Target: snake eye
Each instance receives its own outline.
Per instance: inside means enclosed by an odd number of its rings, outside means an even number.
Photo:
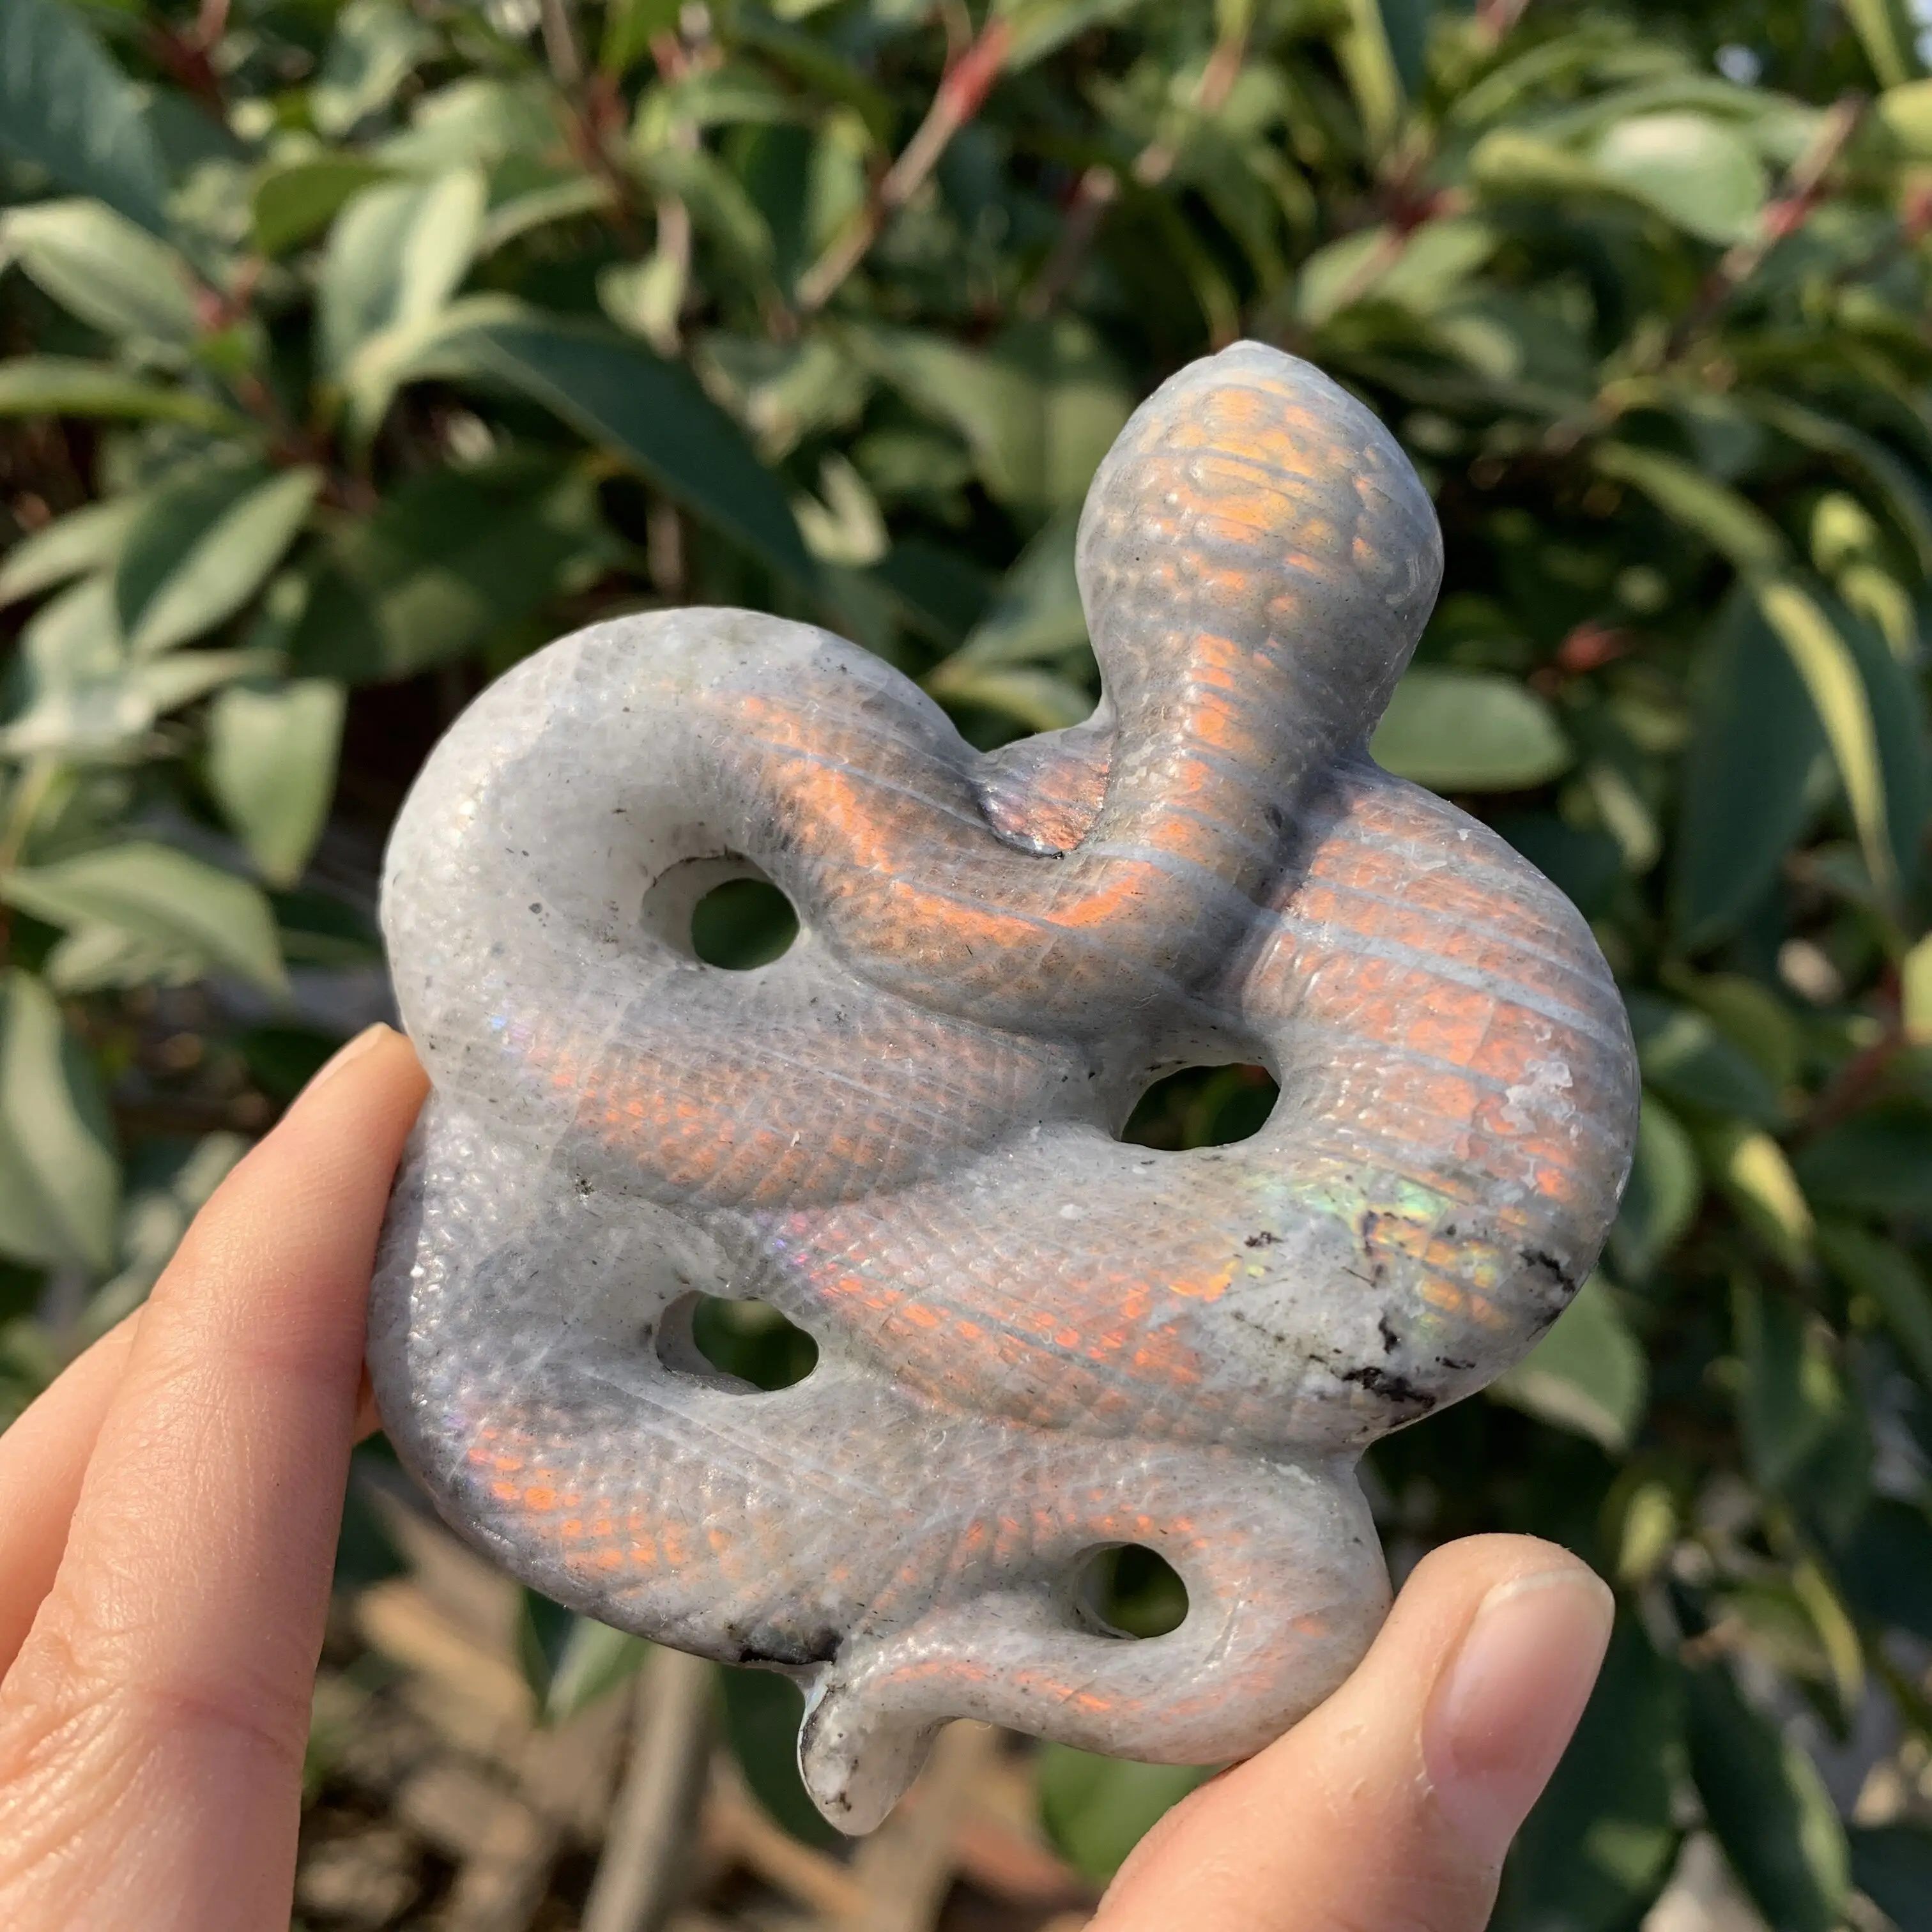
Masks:
[[[1180,1627],[1189,1614],[1189,1596],[1180,1576],[1158,1552],[1143,1544],[1103,1545],[1089,1552],[1081,1562],[1073,1580],[1073,1603],[1078,1623],[1097,1634],[1127,1639],[1142,1639],[1166,1635]]]
[[[691,1293],[680,1298],[665,1310],[656,1328],[656,1350],[661,1360],[674,1371],[744,1393],[779,1390],[802,1382],[818,1365],[817,1342],[768,1303]]]
[[[1259,1132],[1272,1115],[1280,1089],[1267,1069],[1256,1064],[1234,1064],[1188,1066],[1154,1082],[1142,1093],[1118,1137],[1126,1142],[1163,1151],[1230,1144],[1247,1140]]]

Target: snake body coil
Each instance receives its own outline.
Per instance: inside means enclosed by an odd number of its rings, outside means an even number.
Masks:
[[[1526,1350],[1593,1264],[1631,1155],[1636,1075],[1620,1003],[1586,926],[1551,886],[1482,826],[1370,764],[1364,748],[1434,599],[1441,547],[1431,506],[1399,448],[1370,413],[1308,364],[1249,344],[1183,370],[1136,412],[1096,478],[1079,533],[1079,578],[1107,695],[1088,724],[982,756],[898,673],[826,632],[745,612],[691,609],[599,625],[541,652],[484,694],[434,753],[395,830],[383,914],[404,1016],[434,1082],[386,1227],[371,1311],[370,1366],[391,1436],[453,1523],[524,1579],[604,1620],[714,1658],[786,1669],[808,1687],[803,1771],[827,1816],[856,1831],[884,1815],[945,1718],[968,1714],[1123,1756],[1205,1763],[1253,1751],[1327,1694],[1359,1658],[1387,1608],[1387,1577],[1353,1467],[1366,1442],[1482,1386]],[[1261,1061],[1282,1089],[1264,1129],[1237,1147],[1156,1154],[1113,1137],[1149,1079],[1178,1065]],[[757,1393],[713,1372],[689,1342],[689,1310],[701,1293],[768,1300],[817,1339],[818,1367],[791,1389]],[[802,929],[782,959],[750,974],[701,964],[688,938],[695,897],[748,861],[788,893]],[[1125,1642],[1083,1619],[1073,1580],[1092,1550],[1130,1542],[1155,1548],[1184,1580],[1190,1612],[1170,1635]]]

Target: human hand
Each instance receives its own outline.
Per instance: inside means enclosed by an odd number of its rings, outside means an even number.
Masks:
[[[1559,1759],[1587,1700],[1610,1633],[1612,1594],[1582,1564],[1558,1547],[1529,1538],[1490,1534],[1442,1546],[1417,1566],[1368,1654],[1348,1681],[1313,1713],[1266,1750],[1194,1792],[1156,1824],[1121,1867],[1090,1932],[1479,1932],[1488,1921],[1504,1851]]]
[[[254,1932],[287,1924],[298,1821],[301,1772],[349,1449],[358,1429],[364,1292],[392,1174],[424,1084],[405,1042],[380,1028],[347,1047],[209,1202],[146,1306],[80,1358],[0,1440],[0,1923],[20,1932]],[[1609,1593],[1570,1557],[1530,1539],[1484,1537],[1440,1550],[1418,1568],[1362,1668],[1328,1703],[1278,1743],[1177,1807],[1130,1859],[1095,1921],[1095,1932],[1473,1931],[1485,1921],[1503,1849],[1557,1758],[1587,1695],[1609,1628]]]
[[[22,1932],[257,1932],[289,1924],[304,1747],[361,1381],[366,1288],[392,1173],[426,1084],[407,1043],[385,1028],[352,1041],[220,1187],[142,1308],[88,1351],[0,1438],[0,1925]]]

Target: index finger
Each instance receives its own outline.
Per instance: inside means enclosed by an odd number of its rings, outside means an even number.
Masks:
[[[393,1170],[424,1088],[407,1043],[382,1028],[352,1043],[225,1183],[196,1220],[146,1306],[112,1405],[101,1426],[56,1580],[0,1694],[0,1922],[17,1926],[260,1927],[286,1918],[292,1871],[302,1762],[360,1377],[367,1282]]]

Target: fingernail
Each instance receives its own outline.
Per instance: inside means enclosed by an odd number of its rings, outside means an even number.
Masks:
[[[1575,1566],[1524,1576],[1496,1586],[1486,1595],[1436,1685],[1423,1719],[1422,1747],[1425,1767],[1439,1808],[1472,1850],[1486,1862],[1498,1862],[1560,1758],[1586,1703],[1606,1645],[1615,1609],[1611,1592],[1589,1570]]]
[[[303,1097],[308,1098],[352,1062],[363,1055],[385,1038],[394,1036],[394,1029],[379,1022],[366,1028],[340,1047],[313,1076],[304,1090]]]

